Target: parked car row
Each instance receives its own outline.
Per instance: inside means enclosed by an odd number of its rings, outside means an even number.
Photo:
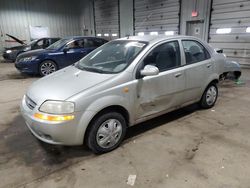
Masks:
[[[61,39],[59,38],[43,38],[34,40],[27,44],[16,37],[6,34],[11,38],[22,45],[6,48],[3,54],[4,59],[12,61],[15,61],[15,66],[21,73],[32,74],[43,76],[50,74],[60,69],[70,65],[78,61],[90,52],[96,48],[102,45],[108,41],[100,38],[92,37],[69,37]]]
[[[40,74],[41,76],[45,76],[54,72],[60,69],[70,65],[78,61],[90,52],[96,48],[102,45],[108,41],[100,38],[90,37],[67,37],[69,38],[64,38],[56,42],[45,49],[34,50],[20,54],[17,58],[15,62],[15,66],[20,72],[30,74]]]
[[[30,131],[39,139],[50,144],[77,145],[85,144],[96,153],[103,153],[108,152],[118,147],[125,136],[128,127],[168,112],[197,102],[203,108],[210,108],[214,106],[218,96],[217,82],[226,70],[233,70],[225,67],[234,66],[236,70],[240,71],[238,65],[227,60],[223,54],[219,53],[206,43],[194,37],[180,36],[137,36],[118,39],[107,43],[102,39],[87,37],[68,38],[62,39],[44,50],[38,50],[21,54],[17,59],[16,66],[20,71],[29,73],[34,72],[43,75],[50,74],[34,82],[28,90],[23,98],[21,106],[21,112]],[[52,74],[51,73],[62,67],[67,67]],[[71,66],[66,66],[76,61],[79,61]]]
[[[15,61],[18,55],[24,52],[25,52],[37,49],[44,49],[46,48],[55,42],[61,39],[59,38],[43,38],[31,41],[31,42],[27,44],[13,36],[6,34],[15,41],[21,44],[21,45],[8,48],[5,48],[5,49],[3,53],[3,58],[6,60]]]

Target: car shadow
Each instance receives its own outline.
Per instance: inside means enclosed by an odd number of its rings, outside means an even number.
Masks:
[[[33,78],[39,78],[39,76],[30,74],[25,74],[15,71],[17,72],[13,72],[2,75],[0,75],[0,81],[11,80],[19,80]]]
[[[20,158],[28,166],[34,166],[32,165],[41,166],[39,165],[48,166],[64,166],[91,157],[96,157],[87,147],[83,146],[63,146],[51,145],[40,141],[33,136],[26,126],[24,120],[19,114],[7,128],[0,133],[0,137],[1,141],[5,146],[4,150],[2,147],[2,158],[8,161],[9,158]],[[188,115],[192,113],[198,109],[198,105],[190,105],[190,106],[171,112],[161,116],[128,128],[128,130],[125,138],[125,142],[129,142],[132,138],[151,130],[160,126],[166,125],[166,124]]]
[[[127,133],[125,139],[130,140],[130,139],[139,135],[146,132],[156,128],[160,126],[163,126],[171,122],[179,119],[186,116],[191,114],[196,111],[200,109],[198,105],[199,104],[193,104],[186,107],[170,112],[152,119],[136,125],[128,128]]]
[[[64,163],[69,163],[74,162],[74,159],[78,159],[80,157],[87,157],[93,155],[90,151],[83,146],[71,146],[73,147],[65,146],[60,146],[47,144],[40,141],[33,136],[27,127],[21,115],[17,115],[11,124],[6,125],[2,125],[6,127],[3,131],[0,132],[0,146],[5,146],[0,148],[1,152],[1,157],[4,161],[8,161],[9,159],[16,158],[21,159],[27,166],[31,166],[35,164],[39,164],[48,166],[52,165],[56,165]]]

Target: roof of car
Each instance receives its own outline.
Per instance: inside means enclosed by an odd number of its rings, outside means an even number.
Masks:
[[[156,42],[168,39],[178,39],[183,38],[198,39],[198,38],[192,36],[178,35],[167,36],[165,35],[145,35],[143,36],[131,36],[118,39],[116,40],[135,40],[139,41],[152,42]]]
[[[33,40],[47,39],[60,39],[60,37],[42,37],[44,38],[39,38]]]
[[[64,39],[80,39],[89,38],[102,39],[102,38],[95,37],[91,36],[67,36],[69,37],[64,37]],[[103,38],[103,40],[104,40],[104,39]]]

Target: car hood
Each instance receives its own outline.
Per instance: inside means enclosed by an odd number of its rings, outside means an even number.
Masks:
[[[33,50],[25,52],[19,55],[21,56],[19,56],[20,58],[34,56],[38,56],[42,54],[46,53],[48,52],[44,49],[36,49],[38,50]]]
[[[35,56],[39,56],[39,55],[51,53],[56,52],[56,50],[41,49],[36,49],[38,50],[33,50],[25,52],[21,54],[20,54],[19,58],[28,57]]]
[[[22,50],[26,47],[28,46],[25,45],[19,45],[21,46],[17,46],[5,48],[5,50]]]
[[[19,43],[23,45],[25,45],[25,43],[21,40],[11,35],[7,34],[6,35],[14,40]]]
[[[92,72],[84,71],[78,69],[74,66],[70,66],[63,69],[36,81],[31,85],[27,92],[28,97],[32,99],[37,105],[41,105],[44,101],[49,100],[65,100],[78,93],[88,89],[108,80],[116,75],[110,74],[101,74]]]

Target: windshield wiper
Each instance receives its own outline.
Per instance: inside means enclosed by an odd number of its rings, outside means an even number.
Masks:
[[[80,69],[85,70],[92,72],[102,73],[106,73],[108,72],[94,67],[84,66],[85,67],[80,67],[78,66]]]

